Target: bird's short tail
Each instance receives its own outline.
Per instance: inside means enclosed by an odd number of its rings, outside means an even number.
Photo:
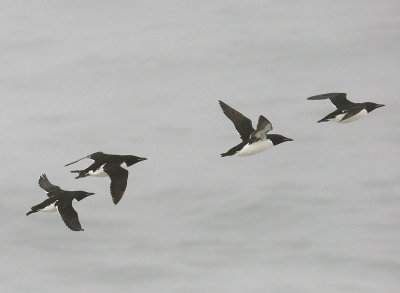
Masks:
[[[239,146],[237,146],[233,148],[224,153],[221,154],[221,157],[232,156],[236,154],[238,150],[239,150],[241,149],[237,147]]]
[[[75,179],[82,178],[88,176],[88,175],[85,171],[81,170],[74,170],[69,172],[74,173],[78,173],[80,174],[76,177],[75,178]]]

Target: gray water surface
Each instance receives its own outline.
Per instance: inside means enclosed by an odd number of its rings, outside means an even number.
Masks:
[[[400,102],[400,3],[396,1],[72,1],[5,1],[0,4],[0,89],[1,95],[0,122],[2,162],[0,188],[3,199],[0,203],[0,292],[237,292],[323,293],[336,292],[400,292],[400,148],[399,112]],[[111,203],[108,178],[87,178],[76,180],[63,165],[100,149],[104,152],[144,156],[150,159],[131,167],[127,191],[117,207]],[[274,132],[295,139],[252,157],[220,158],[219,154],[240,142],[233,126],[218,107],[219,98],[255,121],[261,113],[273,123]],[[25,216],[30,207],[46,198],[36,182],[44,171],[53,183],[70,190],[81,189],[97,193],[83,201],[76,207],[85,232],[68,231],[58,214],[37,214]],[[307,96],[334,91],[348,93],[351,101],[373,101],[387,105],[361,120],[344,125],[315,122],[334,109],[329,101],[306,101]],[[72,167],[88,167],[88,160]]]

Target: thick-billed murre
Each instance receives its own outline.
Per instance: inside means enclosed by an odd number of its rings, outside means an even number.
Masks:
[[[32,207],[30,211],[26,214],[27,216],[31,214],[39,211],[46,212],[54,212],[58,210],[60,214],[62,219],[68,228],[74,231],[83,231],[83,230],[79,221],[78,214],[72,206],[73,202],[80,201],[86,197],[95,194],[90,192],[82,191],[67,191],[62,189],[58,186],[54,185],[50,182],[45,173],[38,179],[39,186],[47,192],[48,199],[45,200],[41,203]]]
[[[239,112],[232,108],[222,101],[218,101],[225,115],[232,121],[242,140],[242,142],[221,155],[222,157],[235,155],[242,156],[249,156],[258,153],[271,147],[287,141],[291,141],[294,140],[278,134],[266,134],[273,129],[272,125],[265,116],[260,115],[258,120],[257,129],[253,128],[251,120],[249,119]]]
[[[346,93],[329,93],[313,96],[308,98],[308,100],[317,100],[330,99],[337,109],[337,110],[329,114],[323,118],[317,122],[335,121],[334,122],[346,123],[354,121],[359,119],[365,116],[370,112],[377,108],[384,106],[383,104],[378,104],[370,102],[358,103],[354,103],[346,99]]]
[[[76,179],[81,178],[88,176],[93,176],[102,177],[109,176],[111,180],[110,188],[110,192],[112,197],[113,203],[116,205],[121,199],[125,191],[127,186],[128,172],[126,168],[137,163],[148,159],[131,155],[118,155],[106,154],[102,152],[96,152],[92,154],[70,163],[65,165],[66,166],[76,163],[86,158],[90,159],[95,162],[84,170],[75,170],[70,173],[78,173]]]

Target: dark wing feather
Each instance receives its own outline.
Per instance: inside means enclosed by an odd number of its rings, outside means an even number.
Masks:
[[[254,132],[254,129],[253,129],[251,120],[246,117],[223,102],[219,100],[219,103],[225,115],[232,121],[242,140],[245,141],[249,138],[252,132]]]
[[[65,203],[58,205],[58,210],[60,214],[62,219],[68,228],[69,228],[74,231],[83,231],[83,230],[79,221],[78,215],[77,213],[72,206],[72,202],[68,202],[70,203]]]
[[[313,96],[308,98],[308,100],[315,100],[330,99],[331,101],[338,109],[341,108],[347,107],[353,105],[354,103],[346,99],[346,93],[326,93],[328,94],[324,94]]]
[[[47,174],[42,174],[42,176],[40,177],[38,182],[39,186],[47,192],[49,193],[49,192],[57,190],[60,190],[60,187],[52,184],[48,179],[46,175]]]
[[[41,203],[32,207],[31,208],[32,211],[37,211],[43,209],[49,205],[54,203],[57,199],[55,197],[51,197],[45,200]]]
[[[330,113],[323,118],[318,121],[318,123],[322,122],[326,122],[330,120],[330,119],[334,119],[337,115],[341,114],[345,111],[341,110],[335,110],[334,112]]]
[[[343,121],[350,118],[351,117],[357,114],[357,113],[349,111],[349,112],[346,113],[341,120],[342,121]]]
[[[346,113],[343,117],[341,121],[343,121],[350,118],[351,117],[357,114],[364,109],[358,105],[353,106],[355,107],[351,107],[344,113]]]
[[[267,118],[266,118],[262,115],[260,115],[259,118],[256,131],[252,135],[252,139],[257,138],[264,138],[266,137],[266,133],[272,130],[273,129],[272,125]]]
[[[120,166],[115,164],[108,164],[110,163],[104,165],[104,172],[106,172],[109,176],[111,180],[110,189],[111,194],[113,202],[116,206],[121,199],[127,187],[128,171]]]

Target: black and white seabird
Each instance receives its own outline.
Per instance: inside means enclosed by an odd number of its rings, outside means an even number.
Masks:
[[[54,212],[58,210],[60,214],[62,219],[68,228],[74,231],[83,231],[83,230],[79,221],[78,214],[72,206],[73,202],[80,201],[86,197],[95,194],[90,192],[82,191],[67,191],[62,189],[58,186],[56,186],[51,183],[50,182],[44,173],[39,179],[38,183],[40,187],[46,191],[48,198],[41,203],[32,207],[30,211],[26,214],[27,216],[31,214],[39,211],[44,212]]]
[[[92,176],[103,177],[109,176],[111,180],[110,190],[113,202],[116,205],[121,199],[125,191],[127,186],[128,172],[126,168],[137,163],[148,159],[131,155],[116,155],[106,154],[102,152],[97,152],[65,165],[66,166],[73,164],[82,160],[86,158],[90,159],[95,162],[84,170],[75,170],[70,173],[78,173],[76,179],[81,178],[88,176]]]
[[[317,122],[335,121],[334,122],[346,123],[354,121],[359,119],[365,116],[370,112],[377,108],[384,106],[383,104],[378,104],[370,102],[358,103],[354,103],[346,99],[346,93],[329,93],[313,96],[308,98],[308,100],[317,100],[330,99],[337,109],[337,110],[329,114]]]
[[[260,115],[258,120],[257,129],[253,130],[252,121],[220,100],[219,103],[225,115],[232,121],[242,140],[242,142],[225,153],[221,154],[222,157],[235,155],[242,156],[249,156],[258,153],[278,144],[288,141],[294,140],[278,134],[266,134],[273,129],[272,125],[265,116]]]

